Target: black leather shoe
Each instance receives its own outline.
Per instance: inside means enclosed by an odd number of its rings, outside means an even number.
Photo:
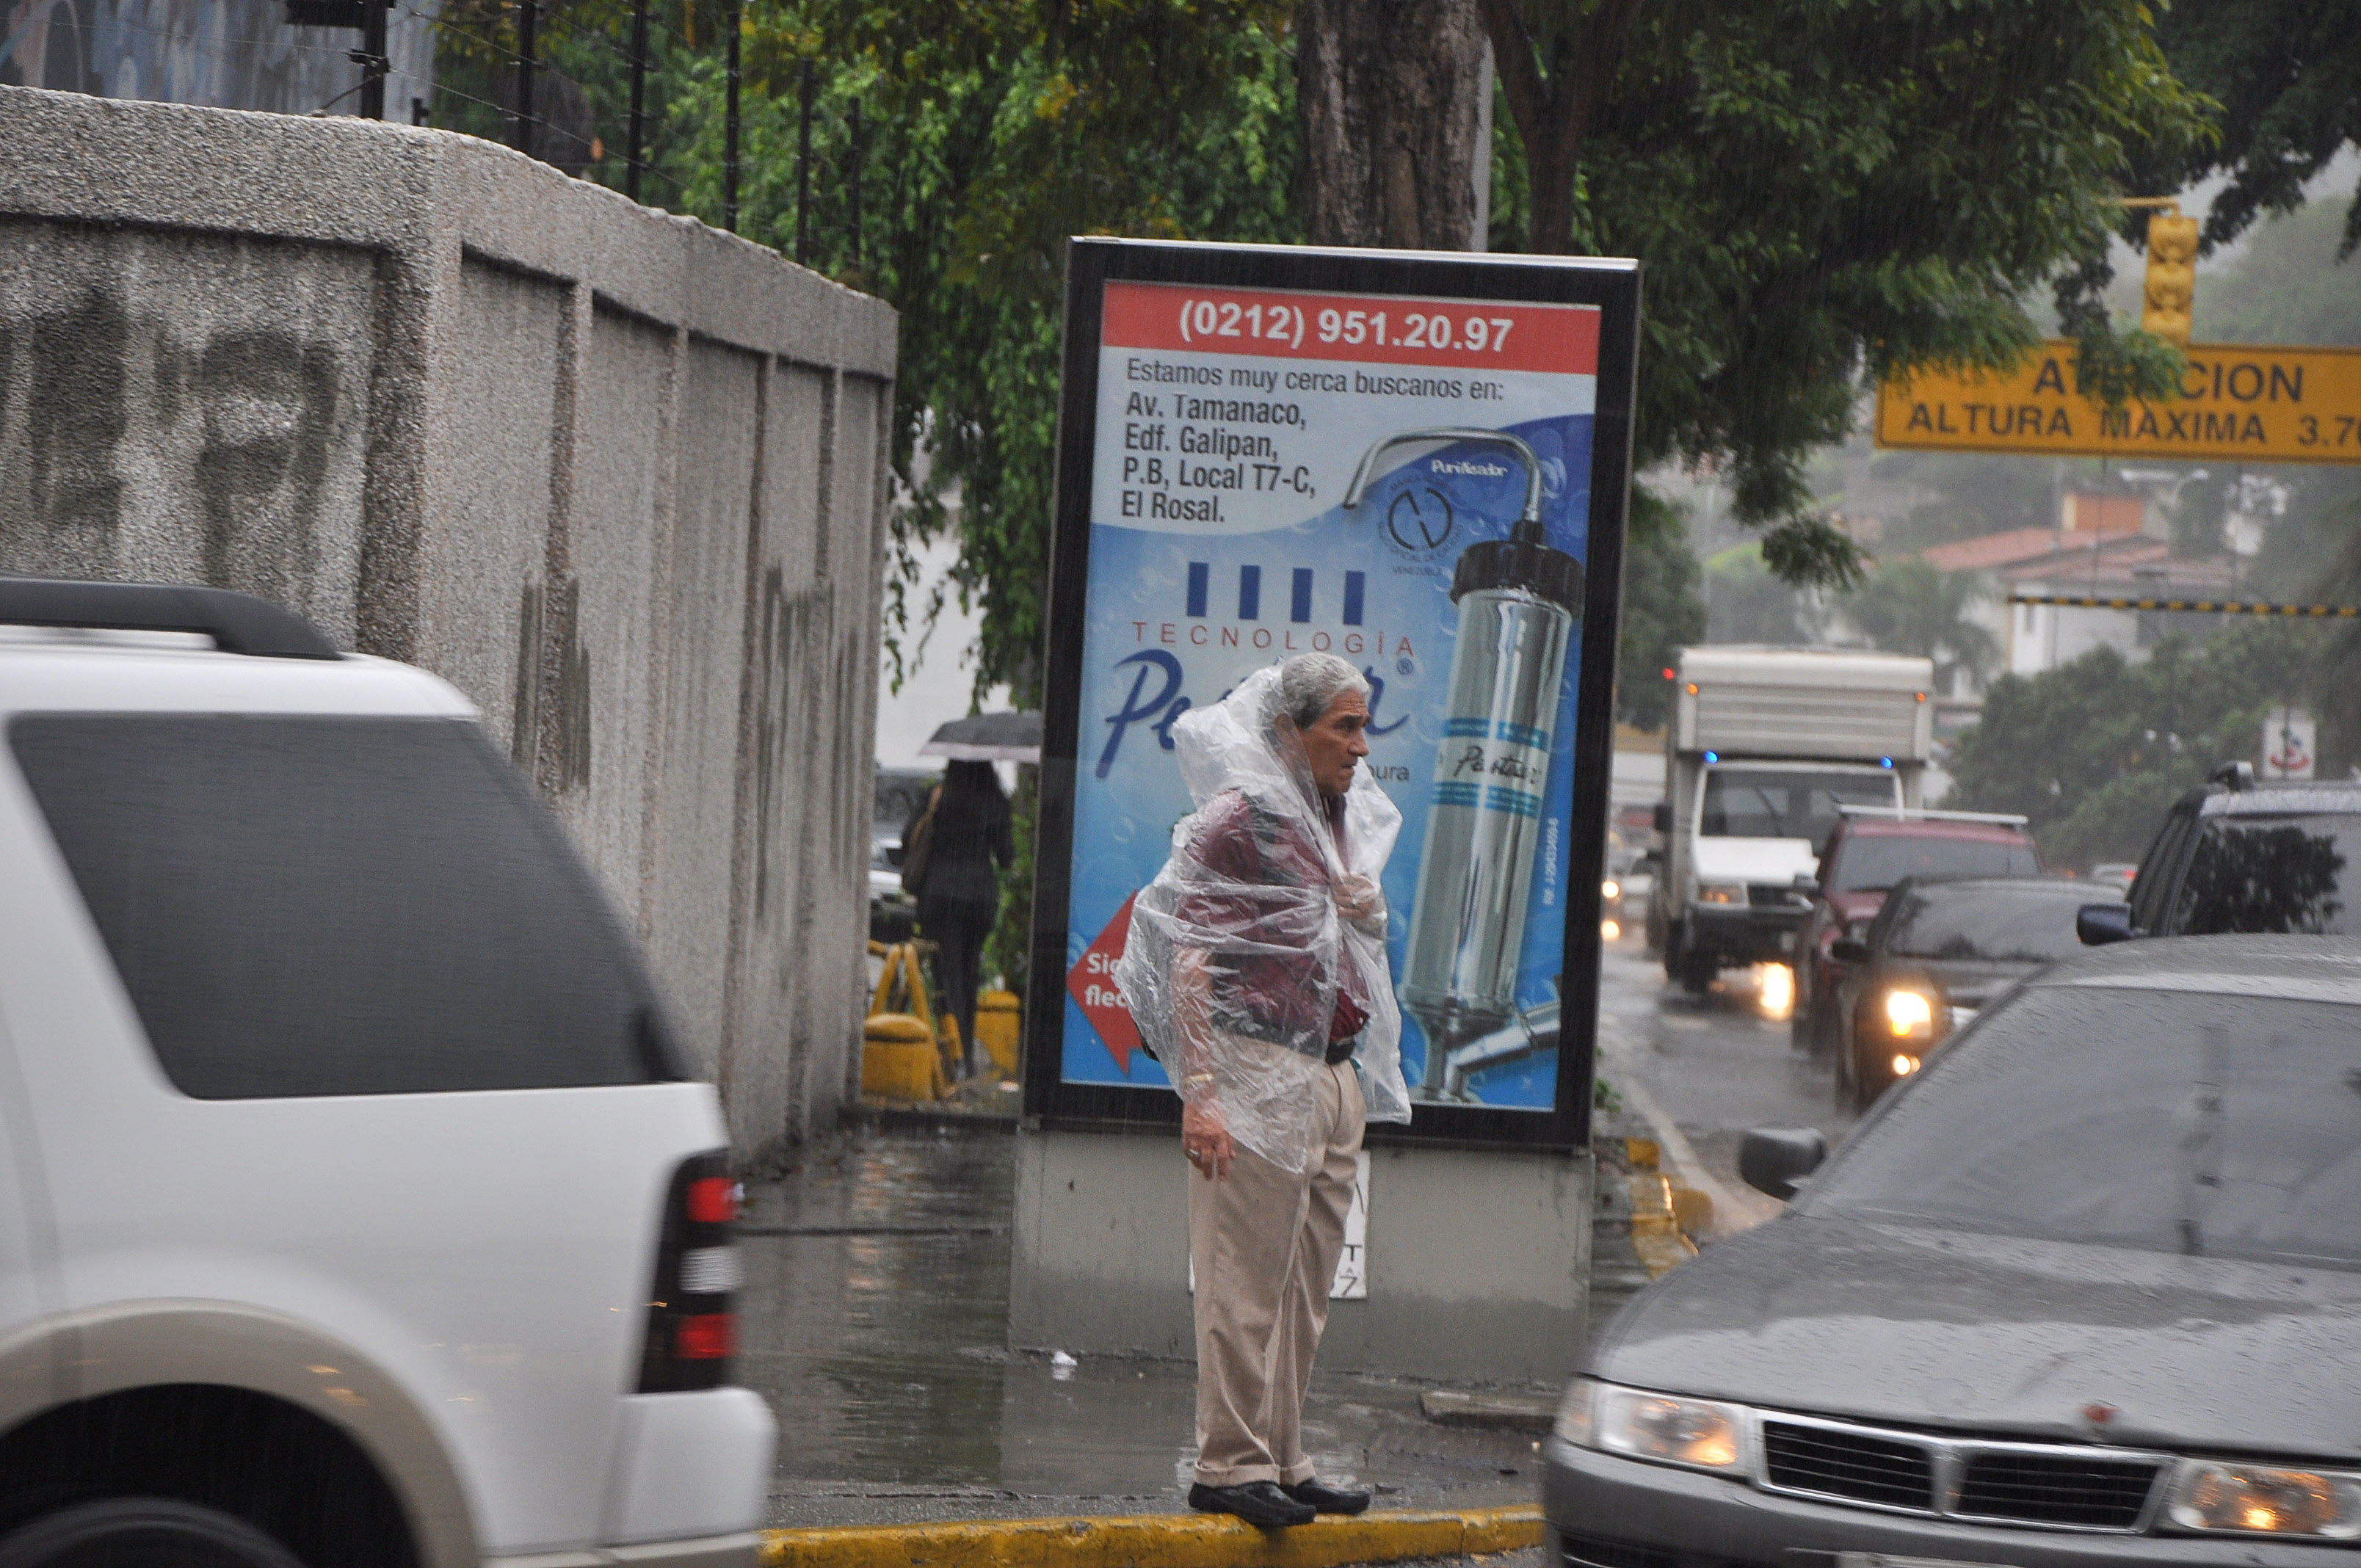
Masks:
[[[1222,1488],[1193,1483],[1189,1493],[1189,1504],[1195,1510],[1234,1515],[1258,1528],[1274,1528],[1308,1524],[1313,1520],[1317,1510],[1309,1504],[1293,1499],[1273,1481],[1257,1481]]]
[[[1297,1503],[1312,1508],[1317,1513],[1334,1515],[1356,1515],[1366,1510],[1371,1503],[1371,1493],[1367,1490],[1336,1488],[1326,1486],[1315,1478],[1279,1488]]]

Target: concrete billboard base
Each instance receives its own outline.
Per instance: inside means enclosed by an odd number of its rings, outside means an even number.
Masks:
[[[1446,1148],[1386,1144],[1370,1147],[1366,1299],[1334,1299],[1318,1359],[1323,1367],[1450,1380],[1561,1382],[1573,1372],[1584,1341],[1595,1169],[1588,1153]],[[1175,1128],[1093,1131],[1050,1130],[1027,1125],[1018,1138],[1009,1334],[1011,1346],[1095,1354],[1194,1357],[1184,1167]]]

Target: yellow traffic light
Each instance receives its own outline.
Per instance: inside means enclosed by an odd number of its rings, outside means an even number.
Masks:
[[[2144,330],[2185,349],[2191,336],[2195,261],[2199,246],[2200,220],[2180,215],[2176,208],[2150,214],[2147,226],[2147,249],[2142,321]]]

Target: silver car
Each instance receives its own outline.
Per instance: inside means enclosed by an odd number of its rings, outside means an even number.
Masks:
[[[1880,1103],[1823,1170],[1821,1135],[1805,1128],[1749,1133],[1741,1167],[1750,1183],[1795,1202],[1780,1219],[1711,1248],[1633,1299],[1591,1348],[1547,1444],[1546,1510],[1567,1568],[1865,1567],[1881,1559],[1921,1564],[2341,1564],[2361,1541],[2361,946],[2343,938],[2226,937],[2126,943],[2039,972],[2005,995]]]

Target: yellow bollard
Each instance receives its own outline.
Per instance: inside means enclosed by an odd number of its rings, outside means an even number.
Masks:
[[[978,998],[975,1033],[995,1068],[1005,1077],[1014,1077],[1017,1071],[1021,1025],[1019,999],[1010,992],[997,990],[985,992]]]
[[[930,1102],[943,1097],[942,1066],[930,1030],[921,1019],[908,1014],[873,1013],[864,1023],[862,1081],[862,1096],[905,1102]]]

